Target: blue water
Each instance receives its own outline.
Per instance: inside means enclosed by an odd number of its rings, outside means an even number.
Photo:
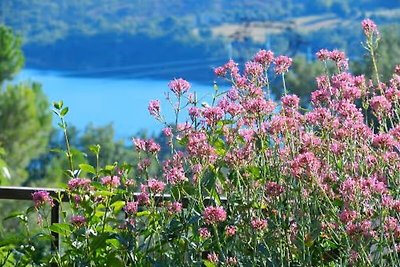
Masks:
[[[170,105],[165,99],[165,94],[168,90],[168,81],[164,80],[136,79],[88,78],[63,76],[63,73],[51,71],[41,71],[29,69],[24,69],[17,78],[17,80],[28,80],[40,82],[44,91],[50,102],[62,100],[65,106],[69,106],[69,112],[67,116],[67,122],[77,127],[82,131],[90,122],[95,126],[102,126],[112,122],[117,138],[126,140],[130,138],[139,131],[146,130],[148,134],[156,134],[163,128],[161,124],[150,116],[147,109],[149,101],[157,99],[161,100],[161,106],[162,112],[171,123],[174,118]],[[208,85],[192,84],[191,92],[196,92],[199,97],[209,101],[214,91],[212,82]],[[58,124],[57,118],[54,114],[54,125]]]

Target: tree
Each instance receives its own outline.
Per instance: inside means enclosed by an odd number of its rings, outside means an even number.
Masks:
[[[295,94],[299,96],[301,100],[301,107],[308,107],[310,103],[310,93],[317,89],[316,84],[315,77],[324,74],[323,65],[319,62],[314,61],[309,63],[304,56],[296,56],[293,61],[293,65],[291,69],[285,77],[287,86],[289,92]],[[279,96],[281,92],[277,92]]]
[[[22,67],[24,63],[24,58],[23,53],[21,49],[21,38],[15,35],[11,29],[4,26],[5,25],[0,25],[0,81],[0,85],[6,80],[12,79],[15,74],[19,72]]]
[[[24,82],[17,84],[10,84],[2,85],[3,81],[11,79],[19,71],[23,64],[24,60],[19,37],[16,37],[10,29],[0,25],[0,129],[0,149],[3,153],[3,165],[3,170],[5,162],[9,169],[10,183],[14,185],[18,185],[27,177],[27,173],[25,169],[31,160],[41,154],[47,146],[49,135],[51,128],[51,115],[47,98],[42,91],[40,84],[32,82]]]

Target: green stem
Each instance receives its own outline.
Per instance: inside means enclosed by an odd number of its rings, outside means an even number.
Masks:
[[[69,166],[72,173],[74,170],[73,163],[73,159],[70,146],[69,140],[67,132],[67,126],[63,117],[60,117],[63,130],[66,146],[67,151],[67,155],[69,164]]]
[[[284,91],[284,95],[287,95],[287,89],[284,75],[286,74],[282,73],[282,79]]]

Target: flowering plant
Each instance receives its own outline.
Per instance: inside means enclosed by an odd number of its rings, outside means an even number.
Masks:
[[[161,163],[157,157],[161,147],[152,140],[134,139],[133,144],[142,156],[138,166],[122,165],[99,166],[79,165],[81,171],[91,178],[79,178],[79,171],[74,171],[73,159],[66,137],[71,179],[66,190],[71,205],[61,212],[63,222],[43,227],[48,231],[59,233],[62,238],[62,250],[47,258],[61,266],[331,266],[400,266],[400,236],[400,153],[400,66],[396,68],[391,80],[386,83],[380,82],[375,55],[379,34],[376,24],[366,19],[362,24],[367,40],[365,45],[372,57],[376,72],[374,79],[348,73],[348,60],[343,52],[322,50],[316,54],[324,64],[336,66],[337,71],[316,77],[318,88],[311,96],[312,105],[309,111],[300,110],[298,97],[287,93],[284,76],[292,62],[289,57],[275,55],[270,51],[260,50],[241,73],[237,64],[231,60],[214,71],[217,75],[228,80],[233,86],[223,93],[216,87],[212,105],[200,105],[188,82],[182,79],[173,80],[169,85],[172,93],[169,97],[176,115],[176,120],[172,125],[165,122],[158,99],[149,103],[149,113],[165,125],[164,134],[168,140],[171,156]],[[282,76],[283,94],[278,103],[270,97],[269,69]],[[36,210],[54,201],[42,191],[34,195]],[[61,103],[55,103],[55,110],[64,125],[65,109]],[[187,109],[189,116],[183,124],[177,119],[183,109]],[[151,175],[150,168],[154,165],[161,165],[158,175]],[[100,147],[93,147],[93,152],[99,157]]]

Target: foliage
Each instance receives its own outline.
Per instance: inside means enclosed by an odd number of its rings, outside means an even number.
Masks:
[[[58,2],[51,1],[3,0],[0,7],[0,20],[12,27],[26,39],[24,49],[27,59],[27,65],[32,68],[72,71],[76,75],[106,75],[138,78],[145,77],[165,78],[182,76],[198,81],[207,81],[213,78],[209,69],[224,61],[228,53],[228,43],[233,42],[233,59],[242,62],[236,53],[245,59],[265,44],[244,37],[248,24],[259,23],[268,29],[277,30],[282,34],[268,34],[267,39],[275,51],[291,55],[311,49],[317,50],[322,47],[345,49],[353,58],[352,49],[362,40],[353,33],[356,21],[366,16],[371,16],[385,23],[395,23],[399,21],[395,15],[390,15],[393,7],[397,7],[397,0],[377,1],[368,0],[356,1],[333,0],[279,1],[270,1],[254,0],[248,3],[239,0],[229,1],[224,0],[206,1],[189,0],[158,1],[94,0]],[[236,33],[224,39],[213,34],[213,28],[226,24],[243,25],[243,30],[238,29]],[[310,21],[306,25],[316,23],[315,29],[309,34],[298,25],[298,21]],[[169,66],[168,70],[157,69],[160,62]],[[189,62],[178,67],[177,61]],[[202,58],[212,60],[199,63]],[[274,21],[280,21],[277,27]],[[282,39],[286,40],[282,46]]]
[[[13,180],[7,182],[15,185],[21,183],[26,177],[26,173],[25,168],[31,159],[41,154],[44,150],[48,142],[49,132],[51,128],[51,115],[48,109],[49,104],[41,89],[40,84],[27,82],[16,84],[2,84],[6,79],[10,79],[21,69],[23,62],[23,57],[20,38],[16,37],[10,29],[0,25],[0,123],[0,148],[1,152],[0,177],[6,175]],[[9,169],[4,169],[5,162]]]
[[[27,175],[25,169],[30,160],[38,156],[43,152],[47,145],[51,126],[51,114],[48,108],[48,104],[47,99],[43,93],[39,84],[35,83],[21,83],[16,85],[8,84],[4,89],[0,91],[0,129],[3,129],[0,133],[0,142],[5,150],[6,156],[5,160],[10,169],[12,179],[11,184],[20,184]]]
[[[317,78],[317,90],[311,93],[312,107],[302,113],[297,95],[288,94],[285,77],[293,61],[289,57],[273,55],[272,51],[261,50],[246,64],[243,72],[233,60],[214,70],[216,74],[232,83],[232,87],[226,92],[220,92],[217,85],[212,103],[199,104],[186,79],[175,79],[169,83],[169,98],[176,115],[176,121],[171,124],[164,120],[159,100],[150,101],[148,108],[151,115],[165,125],[164,134],[169,141],[170,157],[161,162],[158,156],[162,147],[151,139],[135,138],[133,142],[141,160],[137,165],[117,164],[100,166],[98,159],[95,165],[83,164],[76,166],[66,130],[65,117],[68,110],[61,102],[54,103],[54,111],[59,116],[66,143],[65,153],[68,161],[70,178],[64,195],[52,196],[46,190],[33,193],[34,206],[26,212],[37,214],[41,228],[40,235],[51,238],[51,231],[62,236],[62,251],[45,253],[38,263],[47,264],[52,262],[60,266],[331,266],[399,266],[400,224],[400,196],[399,185],[400,153],[400,66],[397,66],[390,80],[384,83],[375,71],[371,80],[349,73],[346,55],[340,51],[323,49],[316,54],[324,66],[325,73]],[[376,50],[379,40],[378,29],[372,20],[364,20],[362,24],[366,39],[365,47],[370,54],[376,71]],[[61,223],[48,225],[48,208],[65,196],[69,198],[70,209],[61,208]],[[282,79],[283,94],[279,102],[270,98],[271,72]],[[30,252],[9,250],[13,241],[0,243],[0,252],[31,258]],[[188,109],[189,117],[182,124],[177,120],[182,109]],[[148,172],[153,165],[160,165],[163,171],[153,175]],[[90,148],[97,157],[101,150],[98,145]],[[176,148],[178,142],[182,149]]]
[[[322,73],[324,69],[322,65],[318,62],[307,62],[307,59],[303,56],[296,56],[293,61],[293,72],[288,73],[286,81],[287,81],[288,91],[300,97],[302,107],[308,107],[310,104],[310,96],[311,92],[315,91],[317,87],[315,80],[315,78],[318,74]],[[275,94],[279,96],[279,93]]]
[[[20,37],[16,36],[11,29],[4,26],[0,24],[0,81],[0,85],[6,80],[12,79],[15,74],[20,70],[24,63],[24,59],[23,54],[21,48],[21,41]]]

